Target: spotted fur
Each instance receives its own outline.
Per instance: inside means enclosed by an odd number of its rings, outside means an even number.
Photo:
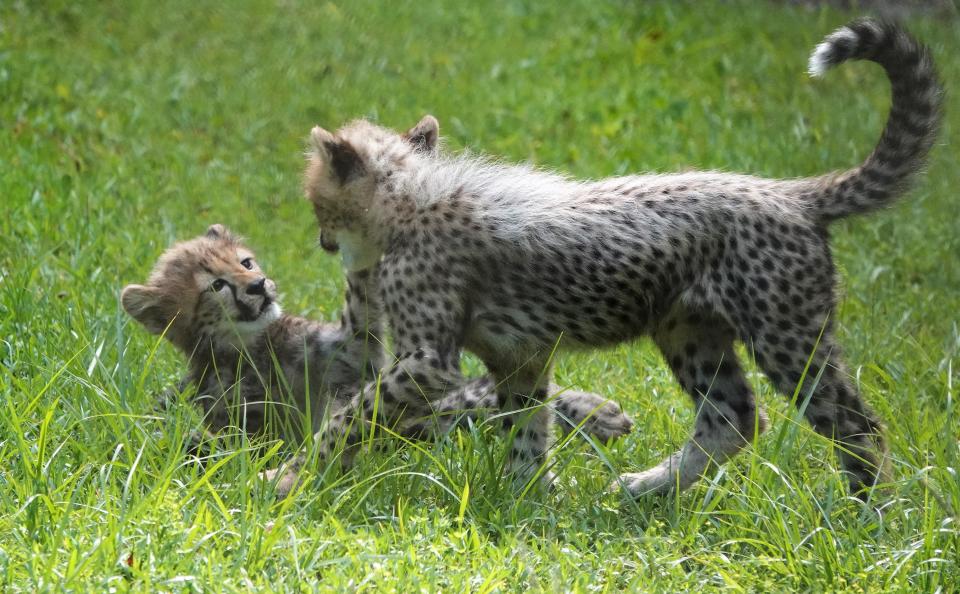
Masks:
[[[356,414],[347,405],[363,382],[375,379],[384,359],[381,336],[381,315],[375,275],[361,271],[348,274],[346,302],[339,324],[328,324],[280,313],[275,283],[264,275],[251,250],[222,225],[213,225],[204,236],[176,244],[161,256],[147,284],[126,286],[121,302],[128,313],[153,333],[164,333],[190,360],[181,390],[193,385],[198,403],[205,412],[205,426],[214,433],[230,426],[295,442],[302,440],[303,415],[309,412],[312,431],[323,427],[331,439],[354,439]],[[492,380],[481,378],[466,382],[460,389],[446,394],[439,402],[414,401],[406,408],[401,433],[419,438],[448,430],[453,423],[474,418],[483,411],[498,408]],[[580,426],[586,432],[604,441],[626,433],[633,425],[616,405],[597,395],[553,387],[555,411],[565,427]],[[394,419],[388,392],[383,390],[381,408]],[[372,413],[374,392],[360,407]]]
[[[517,426],[512,452],[513,470],[529,472],[544,460],[551,416],[536,406],[546,397],[553,347],[599,347],[650,334],[697,410],[694,434],[680,450],[647,471],[622,475],[620,483],[632,496],[688,487],[713,464],[729,459],[767,425],[733,348],[741,340],[776,387],[788,397],[800,390],[796,403],[817,431],[835,440],[852,489],[859,492],[887,474],[880,423],[851,382],[834,335],[835,275],[826,228],[832,220],[886,206],[903,193],[908,178],[922,165],[940,120],[940,86],[928,51],[895,25],[860,19],[835,33],[816,52],[815,71],[851,59],[873,60],[885,68],[893,87],[893,107],[878,146],[863,164],[849,171],[809,179],[779,180],[716,172],[627,176],[591,182],[466,154],[446,155],[436,147],[437,122],[430,116],[403,135],[364,121],[350,123],[333,134],[315,127],[304,184],[324,235],[337,240],[348,268],[377,270],[389,324],[400,359],[383,374],[382,387],[396,399],[439,398],[445,389],[462,382],[456,361],[462,347],[477,353],[494,376],[503,408],[524,413],[505,417],[508,426]]]

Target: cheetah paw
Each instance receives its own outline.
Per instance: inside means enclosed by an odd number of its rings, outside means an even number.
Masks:
[[[284,499],[298,486],[301,477],[298,471],[295,467],[281,466],[277,468],[265,471],[260,474],[260,479],[265,483],[274,485],[274,492],[277,499]]]
[[[618,404],[608,401],[598,409],[594,411],[592,415],[586,419],[583,428],[587,433],[596,439],[605,442],[624,436],[631,432],[634,423],[622,410]]]
[[[585,392],[568,390],[558,395],[554,405],[557,411],[556,417],[560,426],[566,435],[575,430],[578,425],[582,432],[602,442],[607,442],[626,435],[632,430],[634,423],[623,411],[618,404],[599,395]]]
[[[616,482],[611,485],[608,491],[613,492],[619,491],[631,498],[635,499],[650,495],[663,495],[672,492],[676,486],[676,474],[660,468],[653,468],[637,473],[625,473],[620,475]]]

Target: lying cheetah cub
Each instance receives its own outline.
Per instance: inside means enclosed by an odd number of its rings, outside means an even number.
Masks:
[[[275,283],[264,275],[253,254],[235,235],[220,225],[212,225],[204,236],[176,244],[160,257],[146,285],[129,285],[122,291],[122,307],[148,330],[166,337],[189,358],[189,369],[180,387],[195,386],[198,404],[203,408],[206,427],[214,433],[230,426],[295,442],[302,439],[303,415],[309,411],[314,432],[332,410],[332,419],[345,419],[341,411],[365,380],[373,380],[385,355],[380,341],[380,308],[373,276],[365,272],[349,273],[345,307],[339,324],[326,324],[280,313]],[[451,424],[497,404],[490,378],[470,380],[432,404],[424,400],[412,402],[398,431],[411,437],[449,430]],[[556,388],[553,403],[566,428],[582,424],[583,430],[605,441],[628,432],[632,424],[616,405],[597,395]],[[326,432],[335,439],[344,436],[347,429],[333,423],[327,425]]]
[[[631,176],[579,182],[560,175],[468,155],[446,155],[437,150],[438,123],[431,115],[403,135],[364,121],[354,121],[333,134],[319,127],[313,129],[304,186],[328,246],[338,245],[350,270],[376,270],[399,360],[383,374],[382,386],[399,402],[416,402],[422,394],[402,378],[413,375],[429,398],[441,398],[443,386],[462,382],[456,365],[462,347],[482,358],[497,382],[500,404],[506,411],[533,408],[546,397],[553,346],[599,347],[650,334],[698,411],[692,437],[680,450],[645,472],[623,475],[619,482],[630,495],[687,488],[714,463],[722,463],[744,447],[767,423],[738,361],[733,343],[743,341],[774,385],[789,397],[801,383],[797,403],[817,431],[835,440],[852,489],[858,492],[886,475],[880,423],[851,382],[834,337],[835,273],[828,243],[828,226],[835,220],[885,207],[902,194],[911,175],[922,166],[940,122],[941,90],[930,53],[896,25],[859,19],[829,35],[811,56],[810,71],[814,76],[848,59],[871,60],[884,68],[892,84],[893,106],[878,146],[862,164],[850,170],[806,179],[776,180],[716,172]],[[514,436],[513,469],[526,470],[543,460],[551,414],[535,407]]]

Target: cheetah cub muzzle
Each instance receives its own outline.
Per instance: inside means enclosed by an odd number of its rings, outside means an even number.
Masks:
[[[511,470],[524,473],[543,466],[550,416],[542,408],[554,347],[603,347],[650,334],[697,411],[690,441],[655,467],[621,476],[619,483],[631,496],[687,488],[714,464],[730,459],[767,425],[733,347],[740,340],[779,391],[791,397],[799,387],[798,405],[815,430],[835,441],[851,489],[857,493],[888,476],[880,423],[852,383],[835,339],[835,272],[828,243],[828,227],[834,220],[886,207],[903,193],[912,174],[923,165],[941,119],[941,88],[929,51],[896,25],[866,19],[854,21],[828,36],[811,57],[810,70],[815,76],[846,60],[869,60],[883,67],[892,84],[892,108],[876,149],[858,167],[811,178],[780,180],[714,172],[627,176],[591,182],[469,155],[447,155],[438,149],[438,122],[429,116],[404,134],[357,120],[332,133],[318,127],[313,130],[304,187],[328,245],[340,247],[348,269],[377,269],[386,314],[400,358],[394,367],[421,379],[419,386],[438,399],[443,387],[463,381],[457,362],[461,347],[478,354],[495,378],[502,408],[518,413],[503,418],[512,432]],[[389,388],[399,400],[411,397],[410,384],[390,380]]]

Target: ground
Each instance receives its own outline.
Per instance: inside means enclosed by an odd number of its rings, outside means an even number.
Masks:
[[[333,318],[344,282],[337,261],[316,248],[315,224],[299,189],[307,131],[364,116],[398,128],[413,125],[425,112],[437,115],[447,145],[527,161],[585,177],[698,168],[795,177],[856,164],[874,146],[890,100],[882,71],[869,64],[846,65],[815,82],[805,75],[807,53],[821,37],[855,15],[834,9],[760,2],[500,2],[251,2],[197,4],[5,2],[0,7],[0,179],[5,215],[0,222],[0,586],[5,591],[89,591],[520,590],[954,591],[960,587],[960,419],[955,401],[960,347],[960,220],[956,212],[958,115],[952,110],[924,180],[895,209],[834,226],[833,241],[844,283],[839,332],[861,391],[887,422],[896,478],[882,513],[847,496],[833,454],[756,372],[750,375],[774,425],[750,451],[685,495],[628,503],[604,491],[618,472],[643,469],[683,443],[694,413],[650,342],[559,358],[557,380],[615,397],[638,422],[633,435],[609,446],[567,443],[553,452],[560,478],[553,492],[518,491],[496,479],[505,450],[485,427],[453,435],[442,444],[370,454],[353,472],[328,472],[298,498],[278,503],[252,479],[267,460],[242,451],[200,470],[176,447],[198,419],[182,404],[164,421],[152,414],[153,395],[173,382],[183,365],[171,347],[157,342],[123,316],[117,297],[123,284],[142,281],[163,247],[219,221],[243,233],[276,279],[291,312]],[[955,16],[917,12],[906,24],[931,45],[951,97],[960,78]]]

